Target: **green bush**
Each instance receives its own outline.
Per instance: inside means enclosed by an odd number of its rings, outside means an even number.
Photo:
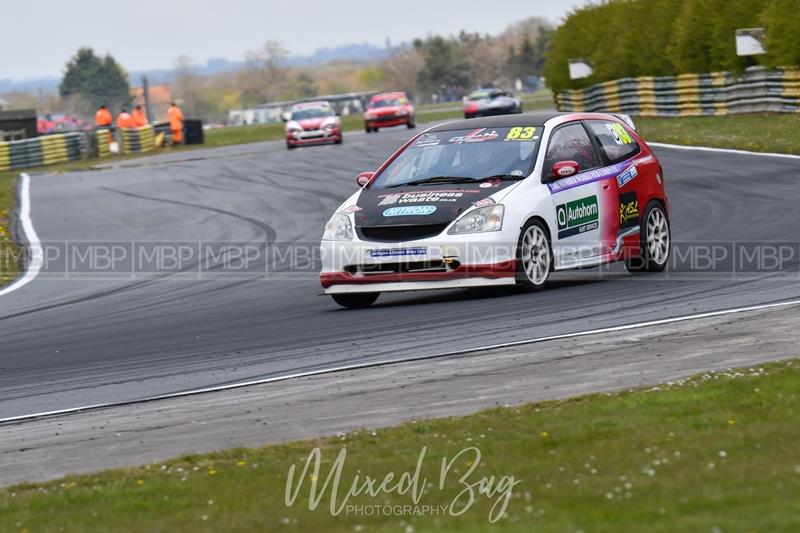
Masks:
[[[739,71],[748,65],[759,64],[771,66],[800,64],[800,11],[795,0],[610,0],[601,4],[583,6],[573,11],[555,32],[544,73],[551,88],[557,91],[581,88],[608,80],[639,76],[655,76],[722,71]],[[736,56],[735,29],[762,25],[766,28],[768,54],[744,58]],[[591,77],[579,80],[569,80],[568,63],[570,58],[587,58],[592,65],[594,73]]]

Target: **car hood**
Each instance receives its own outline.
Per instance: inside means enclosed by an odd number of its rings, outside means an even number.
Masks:
[[[370,109],[369,112],[378,116],[389,115],[393,115],[404,109],[403,106],[389,106],[387,107],[383,107]]]
[[[516,100],[510,97],[496,97],[498,98],[488,99],[482,100],[477,103],[480,108],[507,107],[516,105]]]
[[[332,117],[326,117],[322,118],[305,119],[296,121],[302,129],[307,130],[317,130],[321,128],[326,123],[334,123],[337,121]]]
[[[443,224],[452,222],[472,206],[484,204],[491,205],[505,195],[499,193],[520,182],[495,180],[470,184],[438,184],[362,190],[357,200],[358,211],[354,215],[356,227],[364,227]]]

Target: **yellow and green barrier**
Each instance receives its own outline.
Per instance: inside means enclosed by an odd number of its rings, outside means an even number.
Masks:
[[[702,74],[685,74],[668,77],[649,77],[627,78],[605,82],[580,90],[569,90],[558,93],[555,98],[558,109],[562,111],[589,112],[616,112],[645,117],[720,115],[761,112],[800,113],[800,69],[790,68],[772,70],[761,67],[754,67],[741,74],[726,72]]]
[[[68,161],[80,160],[82,152],[83,133],[71,133],[45,136],[29,139],[7,142],[0,142],[0,171],[47,165]]]
[[[147,152],[155,149],[155,137],[154,128],[151,124],[138,128],[127,128],[121,130],[121,146],[123,153]]]

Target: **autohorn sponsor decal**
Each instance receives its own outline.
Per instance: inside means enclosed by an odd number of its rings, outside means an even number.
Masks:
[[[409,216],[421,216],[433,214],[437,210],[437,206],[423,205],[421,206],[406,206],[389,208],[383,211],[383,217]]]
[[[597,197],[593,195],[591,196],[579,199],[559,205],[556,208],[558,231],[558,237],[561,239],[598,229],[599,225],[599,210]]]
[[[621,194],[619,197],[619,223],[620,229],[625,229],[637,226],[639,221],[639,209],[636,191],[632,191],[630,192]]]

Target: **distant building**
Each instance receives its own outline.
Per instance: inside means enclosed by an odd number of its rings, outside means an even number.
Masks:
[[[265,124],[280,122],[282,114],[289,111],[294,104],[309,101],[328,101],[338,113],[344,116],[355,113],[362,113],[370,99],[376,92],[359,92],[346,94],[317,96],[295,101],[276,102],[264,104],[248,109],[235,109],[228,112],[228,121],[230,125],[242,125]]]
[[[8,109],[9,105],[8,102],[0,98],[0,110]]]

